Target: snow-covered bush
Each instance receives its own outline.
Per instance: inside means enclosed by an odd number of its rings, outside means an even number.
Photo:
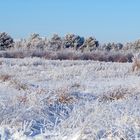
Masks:
[[[1,32],[3,33],[0,33],[0,50],[5,50],[9,48],[13,47],[14,43],[14,41],[12,37],[6,33],[5,32]]]

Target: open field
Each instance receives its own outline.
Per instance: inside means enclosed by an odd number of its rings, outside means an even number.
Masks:
[[[69,60],[62,61],[56,60],[47,60],[39,58],[10,59],[6,58],[0,58],[0,133],[1,139],[20,140],[18,139],[25,140],[31,139],[40,140],[44,139],[51,140],[104,140],[123,140],[140,139],[140,71],[132,72],[132,63],[119,63],[76,60],[75,61]]]

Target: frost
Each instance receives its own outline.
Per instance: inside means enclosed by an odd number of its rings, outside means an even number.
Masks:
[[[85,140],[100,139],[104,140],[115,139],[140,139],[140,128],[139,124],[140,120],[139,116],[140,114],[140,90],[139,86],[140,82],[140,75],[139,71],[132,72],[132,63],[115,63],[107,62],[85,61],[72,61],[68,60],[64,61],[56,60],[47,60],[39,58],[9,59],[1,58],[0,73],[0,135],[1,139],[18,140],[31,139],[36,140],[40,139],[55,140]]]

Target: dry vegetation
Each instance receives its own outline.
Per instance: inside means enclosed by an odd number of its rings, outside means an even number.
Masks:
[[[51,51],[33,50],[24,51],[20,52],[19,51],[9,50],[11,51],[1,52],[0,53],[0,57],[9,58],[20,58],[33,57],[37,57],[44,58],[48,60],[92,60],[96,61],[113,62],[121,62],[123,63],[128,62],[132,62],[133,54],[131,53],[126,54],[119,52],[108,52],[100,51],[90,52],[86,52],[80,53],[82,52],[76,51],[76,52],[72,50],[58,51],[57,52]]]
[[[118,100],[122,99],[121,100],[127,99],[129,97],[133,96],[134,92],[135,94],[135,89],[131,88],[133,89],[125,88],[124,88],[120,86],[120,87],[117,88],[110,91],[108,91],[108,92],[103,94],[103,97],[102,97],[98,100],[108,102],[109,101],[110,102],[111,101]]]
[[[140,68],[140,58],[137,56],[136,55],[133,59],[132,71],[134,72],[136,70],[137,72]]]
[[[1,76],[0,74],[0,79],[2,82],[9,81],[11,79],[11,75],[7,74],[2,74]]]
[[[1,58],[2,63],[0,71],[1,74],[0,79],[0,88],[1,86],[0,95],[0,131],[1,137],[15,140],[20,138],[27,140],[31,138],[36,139],[59,140],[71,140],[72,138],[76,140],[81,140],[85,139],[90,140],[95,139],[134,139],[139,138],[140,127],[139,124],[139,116],[140,112],[139,108],[140,104],[140,91],[139,85],[140,81],[138,69],[137,72],[132,72],[132,63],[116,63],[92,61],[77,61],[79,60],[72,61],[68,60],[64,61],[56,60],[48,60],[41,58],[33,58],[13,59]]]

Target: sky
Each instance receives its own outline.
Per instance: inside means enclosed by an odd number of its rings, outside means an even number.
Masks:
[[[38,33],[42,36],[46,36],[50,37],[56,33],[62,36],[68,33],[73,33],[82,36],[86,37],[91,36],[95,37],[100,42],[127,42],[136,40],[140,38],[140,0],[0,0],[0,32],[6,32],[16,39],[29,37],[28,36],[33,33]]]

